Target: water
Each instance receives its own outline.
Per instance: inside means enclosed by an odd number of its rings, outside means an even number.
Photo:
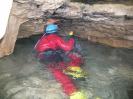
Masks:
[[[82,47],[82,51],[85,61],[85,63],[83,67],[82,67],[88,74],[86,81],[74,81],[77,86],[87,94],[89,98],[87,99],[133,99],[133,61],[133,50],[125,49],[112,48],[110,47],[92,43],[87,41],[81,40],[80,39],[80,43]],[[33,36],[32,38],[19,40],[17,41],[14,53],[11,55],[0,59],[0,99],[68,99],[68,96],[65,95],[60,84],[55,80],[50,72],[45,68],[44,64],[41,64],[34,56],[34,52],[32,49],[39,36]]]
[[[133,1],[131,0],[71,0],[71,2],[79,2],[87,4],[120,4],[133,5]]]

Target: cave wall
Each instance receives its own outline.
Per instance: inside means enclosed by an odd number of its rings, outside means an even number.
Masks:
[[[14,0],[13,5],[11,12],[10,17],[8,24],[7,31],[5,37],[1,40],[0,45],[0,57],[11,54],[13,52],[16,40],[18,38],[28,37],[35,34],[39,34],[44,31],[43,30],[47,18],[51,17],[55,17],[60,19],[61,20],[59,25],[61,34],[66,33],[71,30],[75,31],[76,35],[94,42],[98,42],[100,43],[109,45],[114,47],[118,47],[133,48],[133,8],[132,3],[129,4],[125,3],[116,4],[112,3],[96,3],[96,0],[94,4],[82,3],[70,2],[70,0],[48,0],[50,1],[44,0]],[[129,0],[125,2],[127,2],[132,2]]]
[[[62,33],[66,31],[68,31],[68,32],[72,30],[76,32],[76,35],[94,42],[98,42],[104,44],[114,47],[120,47],[129,48],[133,48],[133,27],[132,29],[133,25],[133,20],[120,18],[121,19],[115,19],[111,21],[97,21],[99,22],[91,21],[84,21],[80,19],[73,20],[66,22],[62,23],[61,25],[62,29],[60,30],[63,30]],[[119,20],[123,20],[125,22],[123,22]],[[65,23],[67,24],[64,24]]]
[[[115,4],[100,4],[90,5],[75,3],[69,3],[68,5],[64,5],[57,9],[54,14],[53,17],[56,17],[60,19],[60,21],[59,25],[60,29],[59,28],[60,35],[66,34],[70,31],[72,30],[75,31],[75,35],[76,35],[89,40],[93,42],[96,42],[108,45],[114,47],[120,47],[129,48],[133,48],[133,12],[133,8],[130,4],[130,6],[118,4],[114,5]],[[45,22],[43,23],[42,21],[42,25],[38,26],[40,27],[39,32],[43,32],[43,26]],[[20,34],[22,34],[23,31],[20,30]],[[34,31],[35,30],[32,30],[32,34]],[[25,27],[25,25],[21,26],[24,27]]]
[[[74,31],[76,36],[79,36],[84,39],[87,39],[93,42],[96,42],[108,45],[113,47],[130,48],[132,49],[133,47],[133,24],[133,20],[129,19],[123,17],[123,18],[114,19],[111,21],[97,21],[99,22],[92,21],[88,21],[80,19],[68,19],[60,18],[59,28],[59,34],[65,36],[63,35],[68,35],[69,30],[70,31]],[[19,33],[18,38],[27,37],[28,37],[34,34],[41,34],[44,30],[45,22],[38,23],[36,27],[33,20],[32,22],[27,22],[22,25],[19,31]],[[122,20],[124,21],[119,21]]]
[[[19,30],[19,32],[17,38],[27,38],[31,36],[32,35],[36,35],[41,34],[44,30],[45,24],[46,26],[46,21],[45,21],[41,19],[36,19],[38,20],[31,20],[27,21],[20,25]]]

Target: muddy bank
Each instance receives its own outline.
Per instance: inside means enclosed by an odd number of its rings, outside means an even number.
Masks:
[[[38,61],[34,56],[34,52],[32,48],[33,48],[35,43],[39,37],[40,36],[32,36],[31,38],[18,40],[16,44],[15,50],[13,54],[4,58],[0,59],[0,99],[68,99],[68,98],[64,93],[62,89],[60,84],[56,82],[51,73],[47,70],[46,66]],[[83,55],[85,59],[85,63],[83,67],[87,72],[88,74],[86,81],[74,81],[77,86],[81,89],[85,91],[89,98],[87,99],[132,99],[133,89],[133,84],[132,86],[133,80],[133,60],[132,62],[133,56],[133,50],[123,49],[117,49],[106,46],[99,45],[95,43],[91,43],[87,41],[81,40],[80,41],[81,45],[83,49],[82,50]]]

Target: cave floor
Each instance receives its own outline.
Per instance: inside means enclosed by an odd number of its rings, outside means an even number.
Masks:
[[[123,49],[113,48],[106,46],[101,45],[82,40],[80,40],[80,41],[82,48],[82,52],[85,59],[85,63],[83,67],[82,67],[88,74],[88,75],[85,81],[74,81],[76,85],[86,93],[89,98],[87,99],[133,99],[133,50],[129,49]],[[67,98],[69,97],[64,94],[60,84],[55,80],[50,72],[45,68],[44,64],[40,63],[34,56],[33,47],[39,36],[32,36],[31,38],[18,40],[16,44],[15,50],[13,54],[4,58],[0,59],[0,99],[69,99]]]

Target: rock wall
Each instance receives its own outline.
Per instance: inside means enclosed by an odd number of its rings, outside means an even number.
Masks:
[[[96,42],[97,42],[109,45],[110,46],[116,47],[133,48],[133,37],[132,39],[133,35],[133,23],[132,25],[133,21],[131,20],[126,20],[123,22],[119,21],[122,19],[120,18],[116,20],[114,19],[112,19],[112,21],[107,20],[103,21],[97,21],[99,22],[91,21],[85,21],[77,19],[78,20],[73,20],[71,21],[72,22],[68,21],[72,24],[68,24],[66,21],[67,25],[63,24],[60,26],[65,27],[65,31],[75,30],[73,31],[75,31],[77,36],[79,36],[83,38],[86,38],[91,41]],[[72,28],[67,28],[70,26]]]
[[[114,47],[118,47],[133,48],[133,8],[132,3],[128,5],[122,4],[92,4],[94,5],[87,4],[70,2],[70,0],[19,0],[14,0],[13,7],[10,16],[12,16],[19,22],[15,23],[14,19],[11,18],[12,20],[9,19],[6,35],[1,41],[0,44],[0,57],[5,56],[3,55],[8,55],[13,52],[13,51],[17,37],[21,38],[23,37],[27,37],[31,35],[36,34],[43,32],[43,28],[48,17],[54,17],[59,18],[61,19],[60,26],[60,32],[66,33],[71,30],[75,31],[77,35],[83,38],[85,38],[94,42],[97,42],[109,45]],[[11,37],[10,40],[6,40],[10,37]],[[14,31],[9,33],[8,31]],[[10,28],[12,26],[15,28]],[[8,44],[8,46],[4,45]],[[20,21],[17,20],[22,20]]]
[[[46,22],[41,19],[37,20],[31,20],[27,21],[20,25],[19,32],[17,37],[20,38],[26,38],[32,36],[30,35],[35,35],[40,34],[44,31],[44,27],[46,23]]]
[[[118,4],[109,4],[99,5],[101,4],[93,5],[88,5],[76,3],[69,3],[68,5],[64,5],[55,11],[54,15],[52,16],[59,18],[60,18],[61,21],[59,25],[60,29],[60,32],[63,33],[68,34],[66,33],[72,30],[76,32],[76,35],[94,42],[98,42],[104,44],[106,44],[110,46],[116,47],[133,48],[133,27],[133,7],[131,6],[122,5]],[[45,23],[45,21],[41,23],[43,25],[40,25],[39,33],[42,32],[44,27],[43,26]],[[24,30],[27,31],[24,29],[22,30],[20,30],[20,35],[22,35]],[[34,33],[35,29],[35,28],[31,31],[33,32],[28,34],[30,34]],[[21,26],[24,27],[25,27],[25,25]]]
[[[78,33],[76,34],[81,36],[79,37],[87,38],[92,41],[95,42],[97,42],[109,45],[115,47],[133,48],[133,7],[131,4],[130,6],[118,4],[102,4],[89,5],[74,3],[70,3],[69,6],[65,6],[64,8],[60,9],[57,10],[57,16],[62,16],[66,18],[72,19],[72,20],[69,24],[70,28]],[[64,25],[62,24],[61,26],[63,27]]]

